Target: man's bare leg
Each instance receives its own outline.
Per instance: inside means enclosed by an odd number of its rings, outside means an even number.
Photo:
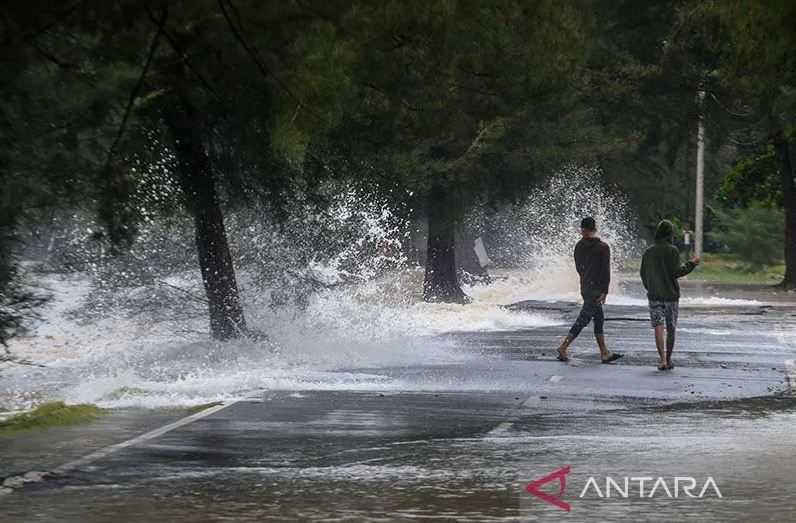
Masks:
[[[667,368],[672,368],[672,355],[675,343],[675,329],[667,329],[666,334],[666,364]]]
[[[571,335],[567,335],[560,345],[558,349],[559,359],[563,360],[568,359],[567,351],[570,344],[574,341],[575,337]]]
[[[655,337],[655,341],[657,350],[659,354],[660,359],[659,370],[663,370],[667,365],[666,351],[665,347],[666,343],[665,338],[665,327],[662,325],[658,325],[654,327]]]
[[[605,338],[603,334],[595,334],[595,336],[600,352],[601,359],[602,363],[612,363],[623,357],[623,354],[614,352],[608,350],[605,342]]]
[[[610,357],[610,353],[607,348],[604,335],[594,335],[600,352],[601,359],[604,361]]]
[[[600,334],[595,335],[595,336],[600,353],[601,359],[602,361],[606,361],[610,358],[611,354],[607,348],[604,335]]]

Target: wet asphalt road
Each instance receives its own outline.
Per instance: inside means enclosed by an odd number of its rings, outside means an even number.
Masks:
[[[785,521],[796,508],[792,475],[795,451],[796,403],[788,397],[787,361],[796,357],[791,335],[796,326],[794,308],[782,305],[771,307],[682,309],[675,371],[666,374],[655,371],[656,354],[642,309],[631,307],[609,307],[607,333],[612,349],[626,353],[618,365],[601,365],[587,330],[576,343],[571,364],[555,362],[553,349],[565,328],[551,327],[515,332],[458,334],[450,337],[470,359],[459,364],[368,369],[402,383],[401,391],[265,391],[185,425],[43,481],[27,483],[0,498],[0,521],[412,521],[423,519],[450,521],[526,521],[567,519],[574,521]],[[97,425],[0,440],[4,476],[49,470],[80,455],[135,436],[186,415],[183,411],[117,411]],[[582,490],[589,477],[692,477],[701,484],[713,476],[722,494],[700,498],[655,496],[601,497]],[[561,498],[570,504],[570,513],[541,501],[524,490],[528,482],[569,465],[568,485]],[[524,303],[521,307],[554,307],[567,319],[577,312],[568,304]],[[558,494],[552,483],[547,492]]]

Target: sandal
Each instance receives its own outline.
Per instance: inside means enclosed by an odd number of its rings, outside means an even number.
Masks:
[[[557,360],[563,362],[567,362],[569,361],[569,357],[565,355],[564,355],[560,352],[559,351],[556,357]]]
[[[609,364],[623,357],[623,354],[619,353],[612,353],[609,357],[609,358],[605,360],[601,360],[601,363],[605,364]]]

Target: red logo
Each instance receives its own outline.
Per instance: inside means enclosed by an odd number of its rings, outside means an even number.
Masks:
[[[570,471],[570,466],[568,465],[528,484],[526,490],[531,494],[546,502],[569,512],[571,508],[570,504],[566,503],[561,499],[566,487],[566,476]],[[555,480],[559,481],[559,491],[557,496],[539,490],[540,487]]]

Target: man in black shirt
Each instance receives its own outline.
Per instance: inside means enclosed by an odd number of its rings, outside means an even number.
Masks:
[[[596,236],[596,223],[592,217],[586,217],[581,222],[581,230],[582,238],[575,246],[574,257],[577,271],[580,277],[580,288],[583,301],[583,306],[577,319],[559,348],[557,359],[565,362],[569,360],[567,353],[568,347],[590,321],[594,321],[594,333],[600,352],[602,363],[611,363],[622,357],[622,354],[609,352],[606,346],[604,336],[604,316],[603,309],[610,283],[610,247]]]

